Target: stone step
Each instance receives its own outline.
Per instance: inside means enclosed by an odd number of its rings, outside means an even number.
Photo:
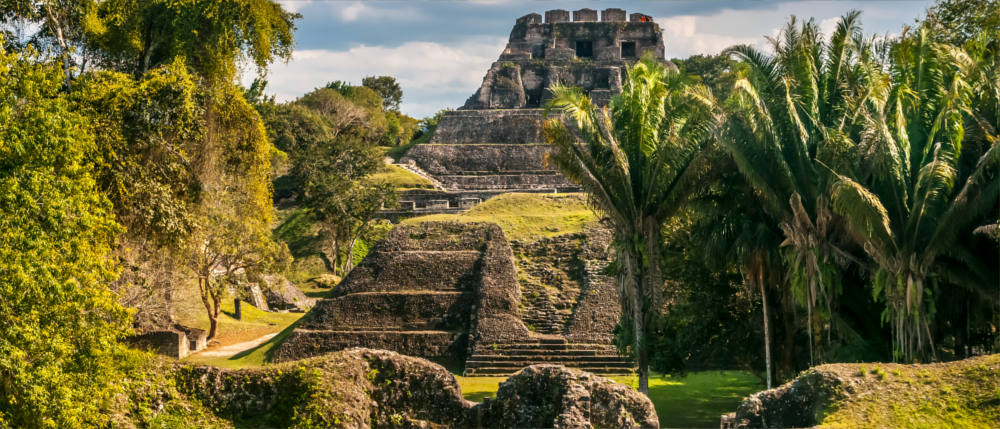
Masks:
[[[484,367],[480,368],[465,369],[464,376],[504,376],[514,374],[522,368],[513,369],[504,367]],[[634,368],[618,368],[598,366],[566,366],[568,367],[601,375],[629,375],[634,373]]]
[[[499,366],[522,365],[525,363],[547,363],[570,364],[605,364],[611,366],[633,366],[632,362],[617,356],[573,356],[569,357],[559,356],[547,356],[543,357],[535,356],[512,356],[498,359],[483,359],[471,358],[466,361],[466,367]]]
[[[526,360],[528,361],[504,362],[466,362],[465,369],[494,368],[507,368],[512,370],[516,370],[527,366],[539,364],[554,364],[577,368],[582,367],[592,367],[624,369],[632,369],[635,365],[630,362],[615,362],[593,361],[540,361]]]
[[[471,307],[475,297],[473,292],[449,291],[393,291],[391,292],[367,292],[353,293],[318,302],[311,312],[311,316],[302,322],[300,327],[307,329],[321,329],[356,330],[365,329],[388,330],[448,330],[467,325],[468,311],[459,311]]]
[[[313,330],[298,328],[293,330],[287,339],[279,345],[275,353],[274,360],[278,362],[303,358],[354,347],[363,347],[390,350],[409,355],[431,357],[456,356],[465,348],[465,333],[439,330],[418,330],[396,331],[364,330],[351,331],[337,330]]]
[[[612,357],[616,359],[627,359],[612,351],[602,350],[574,350],[557,353],[533,353],[529,351],[519,351],[503,351],[474,353],[469,356],[469,360],[502,360],[508,358],[537,359],[539,360],[560,359],[588,359]]]
[[[519,343],[513,344],[498,344],[495,346],[487,344],[483,344],[482,346],[489,349],[495,349],[510,350],[514,349],[525,350],[542,350],[546,351],[561,350],[614,350],[616,346],[604,344],[581,344],[577,343],[569,344],[541,344]]]

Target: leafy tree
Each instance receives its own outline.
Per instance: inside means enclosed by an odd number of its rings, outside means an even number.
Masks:
[[[140,75],[160,65],[172,62],[177,57],[184,56],[196,74],[211,81],[229,81],[236,76],[238,63],[244,60],[255,65],[260,73],[272,62],[278,59],[290,59],[293,44],[294,21],[300,15],[284,11],[277,2],[270,0],[188,0],[182,1],[160,0],[137,1],[133,0],[107,0],[99,3],[91,12],[92,24],[87,27],[87,42],[93,49],[101,54],[97,59],[104,67]]]
[[[985,136],[993,142],[971,146],[965,139],[965,119],[975,114],[970,107],[973,83],[969,73],[977,68],[973,59],[961,49],[936,43],[928,30],[922,29],[913,35],[908,35],[892,47],[892,82],[874,87],[868,101],[873,107],[865,110],[866,132],[862,147],[867,155],[860,175],[837,174],[831,188],[834,209],[848,222],[849,230],[878,267],[874,280],[875,295],[887,303],[883,318],[891,322],[895,359],[933,358],[933,336],[930,325],[935,295],[940,293],[938,256],[961,251],[956,246],[961,236],[970,232],[978,218],[993,209],[1000,193],[1000,152],[997,148],[995,134]],[[981,272],[980,263],[974,255],[962,255],[961,259],[972,273]],[[974,167],[964,172],[961,163],[970,157]]]
[[[355,244],[360,237],[369,233],[374,215],[381,206],[395,204],[395,193],[392,188],[381,184],[371,183],[366,180],[382,164],[382,151],[376,146],[384,132],[384,118],[380,102],[371,103],[374,92],[367,88],[331,85],[340,89],[320,88],[291,103],[277,106],[274,114],[268,121],[273,140],[278,148],[288,153],[290,164],[288,173],[298,192],[298,201],[309,209],[310,216],[320,227],[322,236],[329,245],[333,269],[345,273],[353,267]]]
[[[195,208],[195,228],[186,244],[186,266],[198,280],[203,303],[209,316],[210,324],[209,338],[215,337],[217,329],[217,320],[227,284],[236,281],[238,276],[251,276],[257,271],[270,269],[283,259],[286,250],[270,239],[270,226],[273,220],[273,208],[271,203],[270,172],[271,145],[257,111],[247,101],[236,87],[210,94],[209,111],[214,113],[206,119],[205,146],[193,163],[205,195]]]
[[[413,141],[416,143],[426,143],[431,139],[438,123],[445,114],[452,109],[442,109],[434,114],[433,116],[427,117],[420,120],[418,125],[418,129],[414,135]]]
[[[76,427],[108,424],[101,410],[112,401],[123,353],[119,342],[127,328],[129,316],[106,286],[116,277],[111,253],[115,234],[118,230],[108,200],[101,195],[86,159],[96,148],[84,120],[60,92],[62,77],[61,65],[44,60],[31,49],[16,54],[0,49],[0,313],[5,318],[0,327],[0,427]]]
[[[723,99],[727,98],[738,77],[738,71],[746,69],[745,65],[728,55],[722,54],[712,56],[699,54],[683,59],[672,59],[671,62],[675,64],[681,73],[694,77],[701,83],[710,88],[718,99]]]
[[[632,325],[633,347],[639,366],[639,390],[648,395],[649,348],[647,334],[660,304],[658,296],[663,286],[661,267],[663,222],[677,212],[688,196],[698,188],[706,163],[702,148],[710,142],[711,131],[717,120],[714,100],[707,88],[689,84],[685,77],[646,57],[630,69],[621,94],[613,99],[609,110],[597,108],[578,88],[554,86],[551,106],[561,108],[572,126],[567,127],[558,119],[547,120],[544,125],[545,137],[554,147],[549,159],[571,180],[581,185],[586,191],[594,208],[605,216],[614,230],[617,263],[624,310]]]
[[[841,289],[838,266],[852,258],[839,245],[838,225],[830,208],[826,190],[831,177],[826,166],[852,166],[859,129],[854,122],[870,94],[870,89],[881,77],[881,63],[873,48],[871,39],[863,38],[858,22],[860,13],[854,11],[843,16],[828,43],[824,41],[815,23],[810,20],[799,25],[793,16],[774,43],[775,55],[767,55],[749,46],[732,47],[725,53],[734,55],[749,67],[748,76],[737,81],[727,102],[729,117],[724,144],[749,184],[753,187],[764,210],[783,233],[791,284],[807,309],[810,363],[814,361],[816,307],[819,302],[825,303],[827,317],[831,317],[833,302]]]
[[[932,35],[942,41],[955,45],[960,45],[979,36],[983,32],[996,31],[1000,26],[1000,3],[996,0],[940,0],[927,9],[927,15],[921,25],[925,26],[930,30]]]
[[[362,86],[372,89],[382,98],[382,107],[387,111],[398,112],[403,94],[402,90],[394,77],[390,76],[369,76],[362,79]]]

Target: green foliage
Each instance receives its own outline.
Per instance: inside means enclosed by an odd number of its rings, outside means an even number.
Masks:
[[[382,106],[384,110],[389,111],[398,112],[400,103],[402,99],[403,92],[395,78],[391,76],[369,76],[362,79],[362,86],[369,88],[378,93],[382,100]]]
[[[276,59],[290,59],[293,45],[294,20],[299,15],[285,12],[278,3],[271,0],[187,0],[180,1],[160,0],[141,1],[127,0],[109,0],[100,2],[88,10],[85,25],[88,47],[99,53],[98,59],[103,67],[139,75],[160,65],[169,63],[178,57],[185,57],[196,74],[215,82],[227,82],[236,77],[238,62],[246,61],[256,66],[260,74]]]
[[[373,226],[370,221],[382,206],[395,204],[394,187],[386,183],[372,182],[367,179],[382,167],[382,152],[375,144],[384,137],[386,116],[374,91],[364,87],[353,87],[335,81],[329,87],[314,90],[292,103],[276,106],[267,119],[272,138],[278,148],[288,153],[291,166],[287,174],[298,193],[297,202],[307,208],[312,221],[320,227],[320,235],[332,248],[332,269],[338,269],[345,273],[353,267],[356,241]]]
[[[683,203],[699,186],[708,164],[703,149],[711,140],[710,131],[717,120],[717,107],[710,91],[701,86],[691,85],[684,75],[666,69],[649,56],[630,68],[621,93],[611,101],[610,112],[598,109],[579,89],[555,85],[550,106],[559,108],[576,127],[568,128],[557,118],[544,122],[545,138],[555,147],[548,158],[564,175],[584,188],[595,210],[607,218],[614,232],[623,311],[634,323],[634,349],[638,358],[641,391],[647,394],[648,348],[646,336],[660,306],[659,295],[663,286],[661,270],[662,223],[676,214]]]
[[[83,75],[77,82],[71,96],[79,112],[87,117],[92,134],[96,136],[97,150],[92,154],[99,186],[112,203],[116,218],[133,237],[145,237],[160,245],[175,245],[188,234],[192,227],[189,206],[199,198],[200,185],[190,164],[203,147],[204,109],[200,100],[203,96],[182,60],[151,71],[139,81],[121,73],[106,71]]]
[[[72,110],[72,106],[59,91],[62,79],[60,65],[46,61],[30,49],[17,54],[0,49],[0,314],[5,315],[0,330],[0,426],[25,427],[75,427],[107,424],[103,411],[117,392],[118,366],[123,352],[118,342],[126,331],[129,316],[107,287],[116,275],[111,253],[117,229],[108,200],[100,193],[86,160],[97,148],[82,116]]]
[[[939,0],[928,9],[926,18],[921,24],[929,28],[934,36],[946,42],[956,45],[960,45],[968,41],[979,37],[982,32],[995,32],[1000,26],[1000,4],[995,0]]]

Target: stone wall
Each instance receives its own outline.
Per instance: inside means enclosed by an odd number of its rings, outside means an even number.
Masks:
[[[510,34],[508,43],[498,60],[489,69],[480,88],[464,105],[463,109],[515,109],[543,107],[548,98],[548,88],[557,83],[579,87],[587,93],[594,91],[608,91],[595,97],[606,103],[614,93],[620,92],[622,79],[628,63],[637,59],[647,52],[651,52],[658,60],[665,61],[662,29],[644,14],[634,14],[629,22],[625,21],[626,11],[619,9],[605,9],[599,23],[597,10],[583,9],[573,12],[573,20],[569,21],[569,12],[562,10],[547,11],[544,23],[538,14],[528,14],[518,19]]]
[[[564,235],[527,243],[516,242],[512,243],[519,269],[519,280],[522,286],[521,302],[524,309],[524,322],[535,332],[543,334],[558,334],[573,342],[611,344],[614,327],[620,319],[620,295],[611,276],[604,272],[612,260],[608,250],[611,238],[610,232],[603,228],[590,227],[581,233]]]
[[[371,249],[370,254],[335,288],[333,297],[319,301],[302,320],[287,340],[278,347],[275,360],[292,360],[354,346],[381,348],[429,358],[464,360],[471,336],[473,343],[480,338],[496,339],[528,335],[518,316],[518,287],[510,248],[501,229],[492,224],[429,222],[417,225],[397,227]]]
[[[332,297],[318,302],[277,349],[273,359],[281,361],[298,359],[351,347],[380,348],[432,359],[465,361],[468,374],[508,374],[534,363],[561,363],[597,372],[621,374],[630,371],[633,364],[616,355],[610,338],[620,315],[618,294],[611,279],[602,273],[609,260],[606,249],[611,236],[605,230],[589,228],[582,233],[566,235],[533,243],[515,243],[513,248],[498,225],[485,223],[428,222],[397,227],[372,248],[368,256],[335,288]],[[526,323],[542,327],[541,318],[549,323],[533,333]],[[515,264],[515,249],[521,266]]]
[[[541,132],[540,122],[544,117],[544,109],[530,109],[488,110],[458,110],[447,112],[440,120],[429,143],[435,144],[521,143],[536,143],[544,141]]]

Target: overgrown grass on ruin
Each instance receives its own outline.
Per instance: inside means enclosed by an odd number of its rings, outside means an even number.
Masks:
[[[655,375],[650,377],[650,398],[657,412],[661,427],[709,427],[718,426],[721,414],[734,411],[743,398],[764,388],[759,378],[749,372],[739,371],[705,371],[690,373],[682,377]],[[487,397],[494,398],[498,387],[507,377],[468,377],[456,376],[466,399],[480,401]],[[637,376],[632,376],[609,377],[616,381],[637,388]]]
[[[426,189],[434,189],[432,182],[426,178],[409,171],[397,165],[387,164],[383,164],[376,173],[368,177],[373,181],[384,183],[391,185],[399,191]]]
[[[853,364],[837,364],[823,365],[817,369],[836,371],[844,380],[852,380],[853,392],[844,400],[834,405],[821,422],[823,427],[848,428],[861,426],[872,427],[954,428],[995,428],[1000,419],[1000,355],[990,355],[957,362],[922,365],[907,365],[884,363],[863,365]]]
[[[581,193],[548,194],[528,193],[509,193],[494,197],[461,214],[440,214],[417,217],[404,220],[402,224],[413,224],[428,221],[493,222],[501,226],[509,240],[533,241],[538,239],[566,234],[581,232],[587,224],[597,220],[595,213],[588,208],[585,195]]]

